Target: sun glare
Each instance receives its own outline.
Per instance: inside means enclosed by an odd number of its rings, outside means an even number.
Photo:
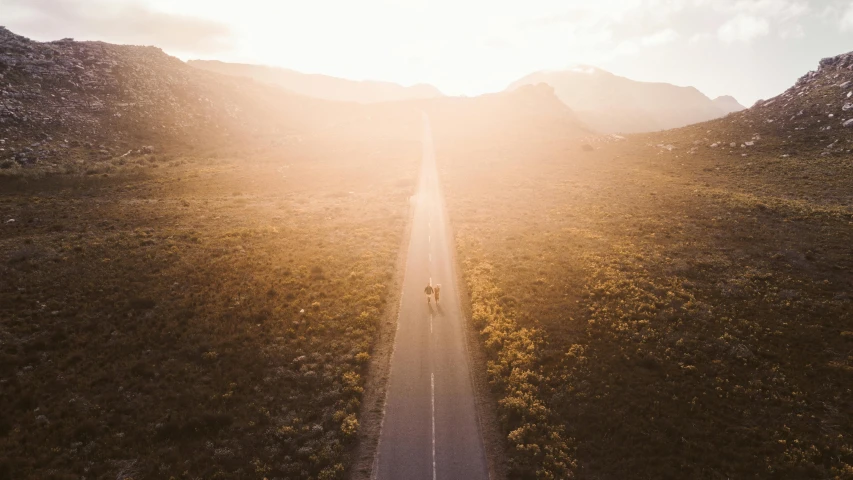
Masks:
[[[0,479],[396,480],[401,479],[853,479],[853,100],[853,0],[281,0],[0,0],[0,408]]]
[[[191,0],[184,2],[161,2],[157,7],[179,14],[203,15],[211,20],[223,22],[233,29],[235,44],[224,56],[235,60],[290,68],[309,73],[320,73],[358,80],[369,79],[391,81],[403,84],[431,83],[451,94],[472,95],[504,89],[509,82],[531,70],[561,67],[572,61],[571,45],[564,45],[558,57],[553,56],[555,47],[535,48],[537,43],[545,45],[559,41],[554,32],[523,32],[525,18],[535,18],[537,10],[526,11],[523,16],[508,2],[439,2],[435,3],[378,1],[364,2],[311,2],[296,4],[264,3],[260,9],[247,8],[257,2],[205,2]],[[189,53],[179,53],[185,59],[193,56]],[[586,63],[593,63],[594,58],[585,57]]]

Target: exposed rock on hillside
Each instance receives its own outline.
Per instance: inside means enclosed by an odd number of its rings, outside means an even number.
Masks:
[[[280,89],[246,80],[197,70],[153,47],[115,45],[101,42],[78,42],[68,39],[50,42],[35,42],[0,27],[0,162],[7,166],[13,161],[24,166],[43,161],[57,161],[68,157],[71,150],[86,151],[88,156],[105,157],[120,155],[147,145],[169,144],[194,145],[226,141],[232,142],[255,135],[289,132],[317,118],[327,103],[286,93]]]
[[[692,133],[696,141],[710,148],[718,148],[722,151],[731,150],[747,155],[751,149],[773,150],[783,157],[804,153],[811,153],[824,155],[847,154],[853,150],[853,52],[821,60],[817,70],[811,71],[799,78],[796,84],[781,94],[766,100],[760,100],[751,108],[730,115],[725,118],[689,127],[669,134],[678,137],[688,132]]]

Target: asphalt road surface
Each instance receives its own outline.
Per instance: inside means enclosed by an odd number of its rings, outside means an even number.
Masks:
[[[423,153],[418,190],[412,200],[415,208],[407,257],[400,311],[391,363],[391,371],[377,457],[374,466],[374,478],[383,480],[488,479],[488,471],[475,403],[466,345],[462,311],[460,306],[453,266],[453,244],[436,169],[432,135],[428,118],[424,114]],[[430,282],[441,285],[440,303],[428,303],[423,289]]]

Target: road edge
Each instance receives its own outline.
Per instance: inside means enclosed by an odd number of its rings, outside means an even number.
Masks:
[[[383,312],[380,326],[368,366],[359,415],[360,428],[358,432],[356,446],[351,450],[353,454],[347,477],[351,480],[372,480],[374,465],[377,456],[390,376],[391,360],[395,344],[398,320],[402,299],[402,291],[406,270],[406,262],[413,224],[415,209],[412,204],[413,191],[408,200],[405,225],[396,261],[395,273],[390,288],[391,296]],[[414,184],[416,189],[420,177],[418,173]]]
[[[441,195],[444,210],[448,216],[449,233],[452,243],[452,267],[457,286],[457,295],[462,311],[466,347],[469,363],[469,373],[473,388],[481,438],[485,452],[490,480],[507,480],[507,448],[506,439],[501,431],[497,416],[497,399],[491,389],[487,372],[487,357],[479,333],[471,320],[472,316],[472,308],[467,286],[459,263],[454,222],[447,205],[446,192],[446,185],[440,181]],[[439,168],[439,181],[441,172]]]

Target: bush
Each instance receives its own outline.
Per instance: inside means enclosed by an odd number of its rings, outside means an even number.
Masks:
[[[572,440],[563,438],[563,428],[545,402],[542,388],[543,380],[539,373],[540,352],[544,341],[540,332],[534,329],[521,328],[499,305],[501,294],[490,278],[491,266],[484,263],[467,263],[465,273],[471,296],[473,323],[480,328],[489,359],[487,366],[489,378],[498,391],[498,414],[513,454],[509,459],[510,476],[514,478],[572,478],[577,464],[573,456]]]

